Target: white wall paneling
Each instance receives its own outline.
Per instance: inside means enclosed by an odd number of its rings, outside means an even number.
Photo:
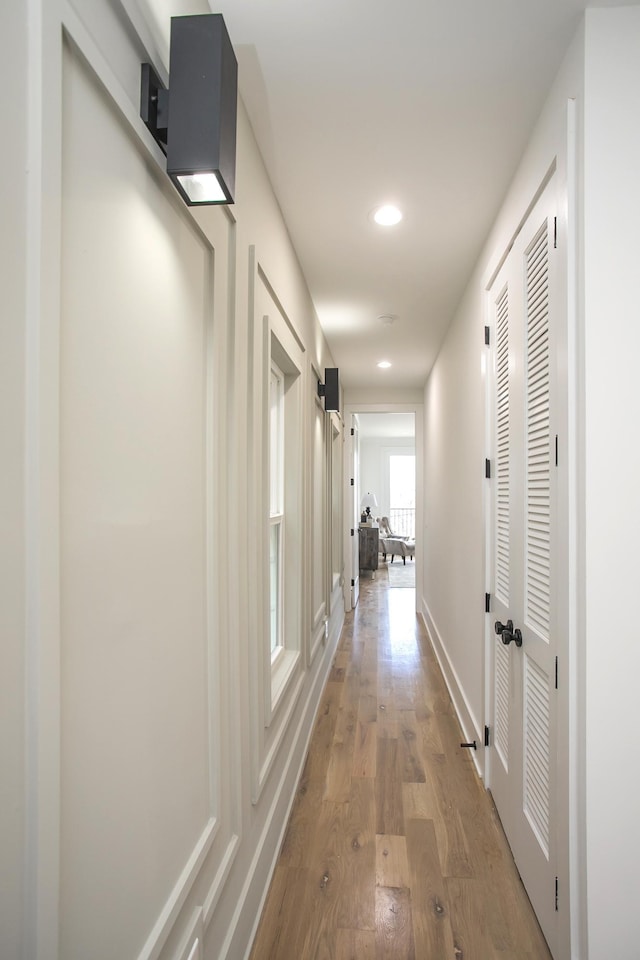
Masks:
[[[583,246],[584,264],[584,311],[580,345],[582,359],[580,445],[580,547],[585,566],[580,570],[580,609],[584,611],[579,630],[584,677],[580,687],[584,714],[586,850],[588,905],[588,947],[590,960],[637,951],[637,907],[634,895],[635,868],[640,852],[640,835],[635,800],[640,790],[639,765],[628,760],[629,732],[635,730],[640,653],[634,629],[612,629],[609,611],[616,609],[615,623],[634,623],[639,574],[640,512],[636,504],[640,477],[640,448],[637,441],[640,399],[637,383],[637,359],[640,352],[636,274],[640,245],[637,224],[640,194],[636,172],[640,161],[640,132],[635,121],[640,107],[640,6],[587,10],[585,31],[584,164]]]
[[[303,574],[302,531],[304,524],[303,501],[304,452],[302,371],[304,367],[304,352],[292,322],[287,315],[259,263],[255,250],[250,250],[250,301],[253,313],[253,352],[250,358],[251,410],[253,421],[250,431],[253,475],[258,481],[258,490],[253,490],[250,514],[255,542],[256,633],[251,639],[252,647],[250,665],[255,701],[253,708],[252,739],[253,803],[257,802],[287,731],[288,723],[302,689],[302,594]],[[285,488],[284,521],[284,597],[283,612],[285,644],[278,665],[272,666],[270,651],[269,614],[269,373],[272,356],[284,375]]]
[[[323,377],[313,365],[310,372],[308,393],[310,397],[312,457],[311,461],[310,528],[311,559],[309,568],[312,573],[312,579],[310,587],[310,612],[311,618],[307,657],[308,666],[312,664],[321,646],[325,642],[329,591],[328,583],[327,554],[328,535],[327,518],[328,459],[327,446],[327,419],[322,399],[318,395],[317,384]]]
[[[10,268],[3,271],[2,292],[2,320],[0,324],[0,380],[2,395],[0,406],[0,444],[2,451],[2,481],[0,485],[0,633],[2,639],[2,669],[0,673],[0,754],[2,758],[2,788],[0,792],[0,848],[2,852],[0,911],[0,954],[12,957],[18,954],[24,921],[22,914],[25,877],[24,841],[26,820],[25,801],[26,797],[25,764],[27,730],[24,700],[26,683],[23,641],[26,615],[26,559],[24,521],[26,505],[25,480],[25,400],[26,340],[24,324],[27,277],[23,252],[26,248],[25,195],[27,176],[27,93],[29,85],[27,55],[27,5],[21,0],[8,0],[0,10],[0,32],[3,54],[0,58],[0,86],[10,94],[4,98],[5,133],[12,146],[3,159],[4,174],[0,183],[0,206],[3,226],[0,230],[0,260]]]
[[[220,809],[220,759],[223,698],[214,611],[220,612],[226,572],[216,559],[213,508],[219,495],[220,451],[216,447],[222,419],[213,388],[224,365],[213,350],[214,251],[166,185],[158,188],[143,155],[131,149],[128,134],[84,63],[70,46],[66,58],[63,112],[63,245],[61,439],[63,694],[62,824],[72,823],[77,853],[65,842],[61,861],[63,917],[61,945],[95,935],[95,908],[84,903],[84,915],[94,917],[84,936],[70,918],[90,889],[84,880],[93,857],[113,879],[123,912],[129,897],[121,877],[148,891],[150,916],[162,904],[162,888],[170,891],[141,956],[156,957],[214,841]],[[120,836],[124,823],[136,824],[147,809],[147,835],[136,832],[121,850],[115,835],[92,829],[100,805]],[[172,862],[154,870],[155,892],[146,873],[153,849],[166,848],[169,837],[177,844]],[[179,817],[185,833],[182,841],[171,827],[175,809],[190,797],[191,813]],[[158,819],[155,841],[148,812],[162,799],[172,820]],[[216,289],[221,316],[225,316],[226,280],[222,255]],[[153,195],[148,206],[122,203],[127,193],[146,189]],[[143,873],[137,878],[128,861],[138,840],[148,845],[134,857]],[[95,737],[113,750],[113,765],[106,762],[105,748],[95,751]],[[128,788],[117,801],[113,789],[122,775]],[[172,878],[180,861],[186,864],[175,886]],[[166,766],[173,748],[180,769]],[[181,271],[173,270],[176,249],[180,250]],[[85,203],[98,183],[100,187],[92,205]],[[164,786],[148,776],[157,777],[163,767]],[[90,817],[83,835],[83,810]],[[185,688],[178,703],[179,676]],[[146,923],[141,902],[137,920]],[[223,322],[216,340],[224,344]],[[127,588],[136,584],[135,601]],[[92,846],[100,838],[101,854]]]
[[[245,954],[285,824],[341,622],[337,615],[329,644],[323,643],[327,587],[326,439],[313,440],[307,343],[315,345],[314,367],[332,364],[241,105],[239,112],[239,201],[233,209],[187,210],[165,176],[164,158],[138,116],[140,61],[148,57],[165,77],[168,25],[153,5],[96,0],[90,4],[31,0],[25,22],[24,75],[29,77],[27,129],[23,137],[31,179],[24,186],[25,275],[26,421],[15,420],[25,446],[27,620],[24,631],[27,739],[25,884],[16,872],[16,923],[1,926],[2,958],[113,957],[165,960]],[[286,437],[297,464],[289,508],[298,521],[298,542],[290,549],[292,668],[275,699],[262,700],[269,718],[256,739],[248,681],[255,684],[256,636],[264,628],[259,581],[265,573],[255,535],[262,473],[254,458],[262,455],[262,402],[252,375],[273,335],[292,362],[290,369],[291,433]],[[257,321],[245,308],[252,293],[247,282],[251,236],[267,237],[274,283],[253,257],[262,302]],[[324,533],[312,548],[310,538],[317,519]],[[252,764],[257,756],[259,790],[252,791]],[[19,119],[10,117],[13,137],[20,143]],[[23,925],[19,923],[21,892],[25,891]],[[12,245],[21,232],[12,224]]]

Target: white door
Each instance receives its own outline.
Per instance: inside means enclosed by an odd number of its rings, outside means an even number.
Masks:
[[[355,609],[359,596],[359,523],[360,519],[359,498],[359,449],[358,418],[357,414],[351,414],[351,426],[349,438],[349,456],[350,508],[347,521],[350,525],[351,563],[351,607]]]
[[[493,525],[491,620],[495,625],[493,636],[493,713],[491,746],[491,789],[519,871],[552,952],[556,942],[556,643],[556,603],[553,592],[557,528],[555,512],[556,471],[554,328],[560,303],[554,296],[557,272],[555,242],[554,177],[528,216],[491,287],[490,292],[490,333],[493,357],[493,396],[494,455],[492,459]]]

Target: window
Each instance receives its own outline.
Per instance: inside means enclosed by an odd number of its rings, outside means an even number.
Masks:
[[[415,456],[391,454],[389,458],[390,525],[393,530],[401,536],[415,538]]]
[[[270,461],[270,644],[272,664],[284,647],[283,608],[284,524],[284,376],[278,366],[272,361],[270,379],[270,411],[269,434]]]

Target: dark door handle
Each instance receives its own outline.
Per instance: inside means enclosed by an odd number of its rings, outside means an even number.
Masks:
[[[513,641],[517,647],[522,647],[522,634],[520,629],[516,628],[514,631],[505,630],[502,632],[501,637],[503,644],[507,645]]]
[[[523,642],[521,630],[513,627],[513,621],[509,619],[506,625],[497,620],[495,623],[495,633],[501,637],[503,644],[508,645],[512,642],[515,642],[516,647],[521,647]]]

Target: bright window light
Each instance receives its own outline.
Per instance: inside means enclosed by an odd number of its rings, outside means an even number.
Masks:
[[[391,226],[399,223],[403,216],[400,210],[396,207],[392,205],[384,205],[376,210],[374,214],[374,219],[377,224],[387,226]]]
[[[386,369],[391,367],[391,363],[389,361],[383,360],[378,363],[377,366],[382,369]]]
[[[222,189],[215,173],[199,173],[188,175],[178,175],[177,179],[192,203],[207,203],[226,202],[226,197]]]

